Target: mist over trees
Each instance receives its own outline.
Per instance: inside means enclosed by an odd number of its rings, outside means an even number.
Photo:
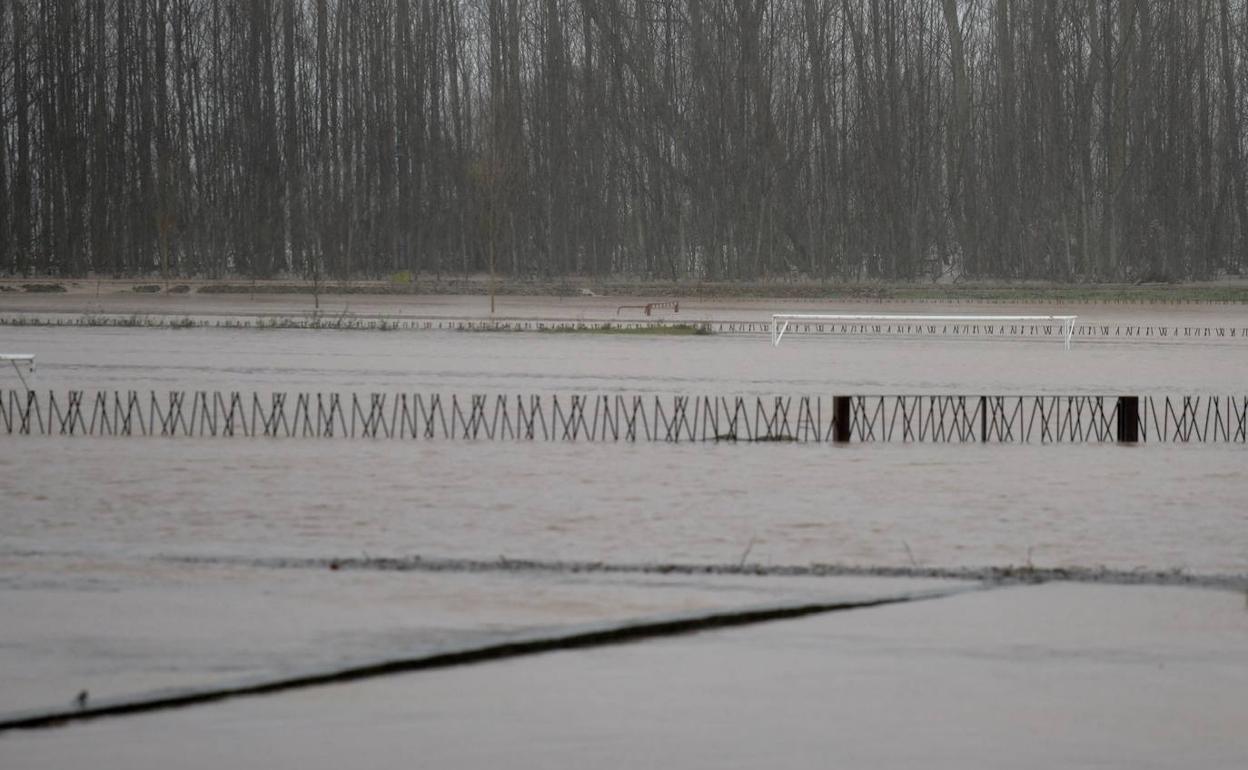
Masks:
[[[432,273],[496,270],[517,276],[610,275],[718,280],[782,276],[843,279],[932,277],[1142,280],[1206,278],[1248,272],[1248,194],[1244,154],[1248,68],[1248,0],[91,0],[6,0],[0,4],[0,270],[11,273],[364,277],[404,270]]]

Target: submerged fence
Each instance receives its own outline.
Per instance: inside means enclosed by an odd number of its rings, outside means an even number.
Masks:
[[[995,338],[1033,337],[1084,340],[1100,339],[1161,341],[1248,341],[1248,326],[1170,325],[1083,323],[1074,323],[1068,326],[1060,322],[984,321],[932,321],[900,320],[896,321],[794,320],[785,325],[785,335],[865,336],[939,336]],[[709,327],[713,333],[767,333],[776,341],[776,329],[768,322],[712,322]]]
[[[586,395],[452,395],[408,393],[252,393],[209,391],[32,391],[0,390],[0,435],[345,438],[504,441],[661,442],[744,441],[974,443],[1076,443],[1111,442],[1248,443],[1248,396],[862,395],[858,396]]]

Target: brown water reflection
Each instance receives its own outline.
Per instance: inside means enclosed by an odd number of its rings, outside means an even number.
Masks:
[[[961,565],[1025,563],[1230,572],[1248,571],[1248,454],[1237,446],[895,446],[861,447],[556,445],[283,440],[40,439],[5,436],[0,442],[4,549],[250,554],[399,555],[734,562],[753,539],[751,558],[769,562]],[[759,337],[629,338],[576,335],[6,328],[4,345],[39,353],[38,388],[487,393],[1012,393],[1241,393],[1248,390],[1248,358],[1237,344],[1109,343],[1078,345],[1069,353],[1050,341],[798,339],[774,349]]]
[[[749,546],[751,562],[778,564],[826,563],[941,566],[1017,564],[1099,566],[1239,573],[1248,568],[1245,449],[1233,446],[932,446],[612,445],[226,440],[10,438],[0,466],[5,479],[4,551],[68,551],[131,556],[182,554],[225,556],[403,556],[634,561],[735,563]]]

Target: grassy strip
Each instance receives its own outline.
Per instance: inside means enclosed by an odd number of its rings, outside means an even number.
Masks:
[[[627,326],[604,323],[600,325],[586,325],[551,327],[539,329],[540,333],[563,334],[631,335],[664,336],[707,336],[715,334],[708,324],[661,324],[638,326]]]
[[[186,317],[156,316],[140,314],[126,315],[106,315],[84,314],[79,316],[55,319],[20,315],[0,318],[0,326],[25,327],[94,327],[172,329],[208,328],[278,330],[289,329],[362,330],[372,331],[419,330],[422,322],[379,318],[360,318],[344,314],[329,314],[311,317],[267,316],[252,318],[230,318],[205,320]],[[597,324],[582,323],[568,326],[546,326],[539,328],[523,328],[520,322],[495,322],[483,320],[467,322],[460,331],[474,332],[501,332],[536,331],[541,333],[662,336],[708,336],[714,333],[709,324],[659,324],[636,326],[609,323]]]
[[[63,293],[68,290],[62,284],[56,283],[25,283],[21,285],[22,290],[28,293]]]
[[[793,281],[752,281],[730,282],[661,281],[603,278],[530,279],[511,278],[499,280],[495,292],[501,296],[557,297],[592,296],[719,300],[728,299],[755,299],[956,303],[1133,304],[1211,303],[1248,303],[1248,282],[1172,284],[1125,284],[973,283],[948,284]],[[324,282],[317,286],[301,280],[230,281],[202,282],[193,287],[185,282],[163,290],[170,295],[193,292],[206,295],[362,295],[401,296],[418,295],[483,296],[489,293],[489,282],[478,276],[458,278]],[[0,281],[0,291],[23,291],[27,293],[59,293],[68,291],[63,283],[21,283]],[[120,281],[121,290],[139,293],[161,293],[158,284]]]
[[[383,319],[346,317],[337,315],[308,318],[286,317],[232,318],[208,320],[200,320],[187,317],[172,317],[141,315],[102,315],[86,314],[77,317],[52,319],[48,318],[20,316],[0,318],[0,326],[23,327],[89,327],[175,329],[210,328],[235,329],[313,329],[391,331],[406,328],[401,321]]]
[[[69,318],[51,318],[19,315],[0,318],[0,326],[21,327],[105,327],[128,328],[159,328],[186,329],[210,325],[187,317],[180,318],[142,315],[138,314],[126,315],[97,315],[89,313]]]
[[[1187,302],[1248,303],[1248,284],[1083,284],[1073,285],[999,284],[974,284],[966,285],[826,283],[812,282],[783,283],[763,282],[690,282],[580,281],[576,282],[500,280],[495,292],[501,296],[585,296],[702,299],[764,299],[941,302],[1023,302],[1057,304],[1133,303],[1160,304]],[[319,293],[327,295],[415,295],[481,296],[490,293],[487,283],[471,279],[437,281],[414,281],[408,285],[373,282],[321,285]],[[199,286],[198,294],[315,294],[310,283],[218,283]]]

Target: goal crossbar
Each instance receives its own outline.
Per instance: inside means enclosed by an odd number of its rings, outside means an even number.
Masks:
[[[33,372],[35,361],[35,355],[31,354],[10,354],[0,353],[0,362],[11,362],[14,368],[23,363]]]
[[[1061,322],[1065,350],[1070,350],[1077,315],[917,315],[895,314],[772,314],[771,321],[771,336],[773,346],[778,346],[790,322],[812,321],[855,322],[883,321],[888,322],[904,321],[925,322],[964,322],[969,323],[992,322]]]

